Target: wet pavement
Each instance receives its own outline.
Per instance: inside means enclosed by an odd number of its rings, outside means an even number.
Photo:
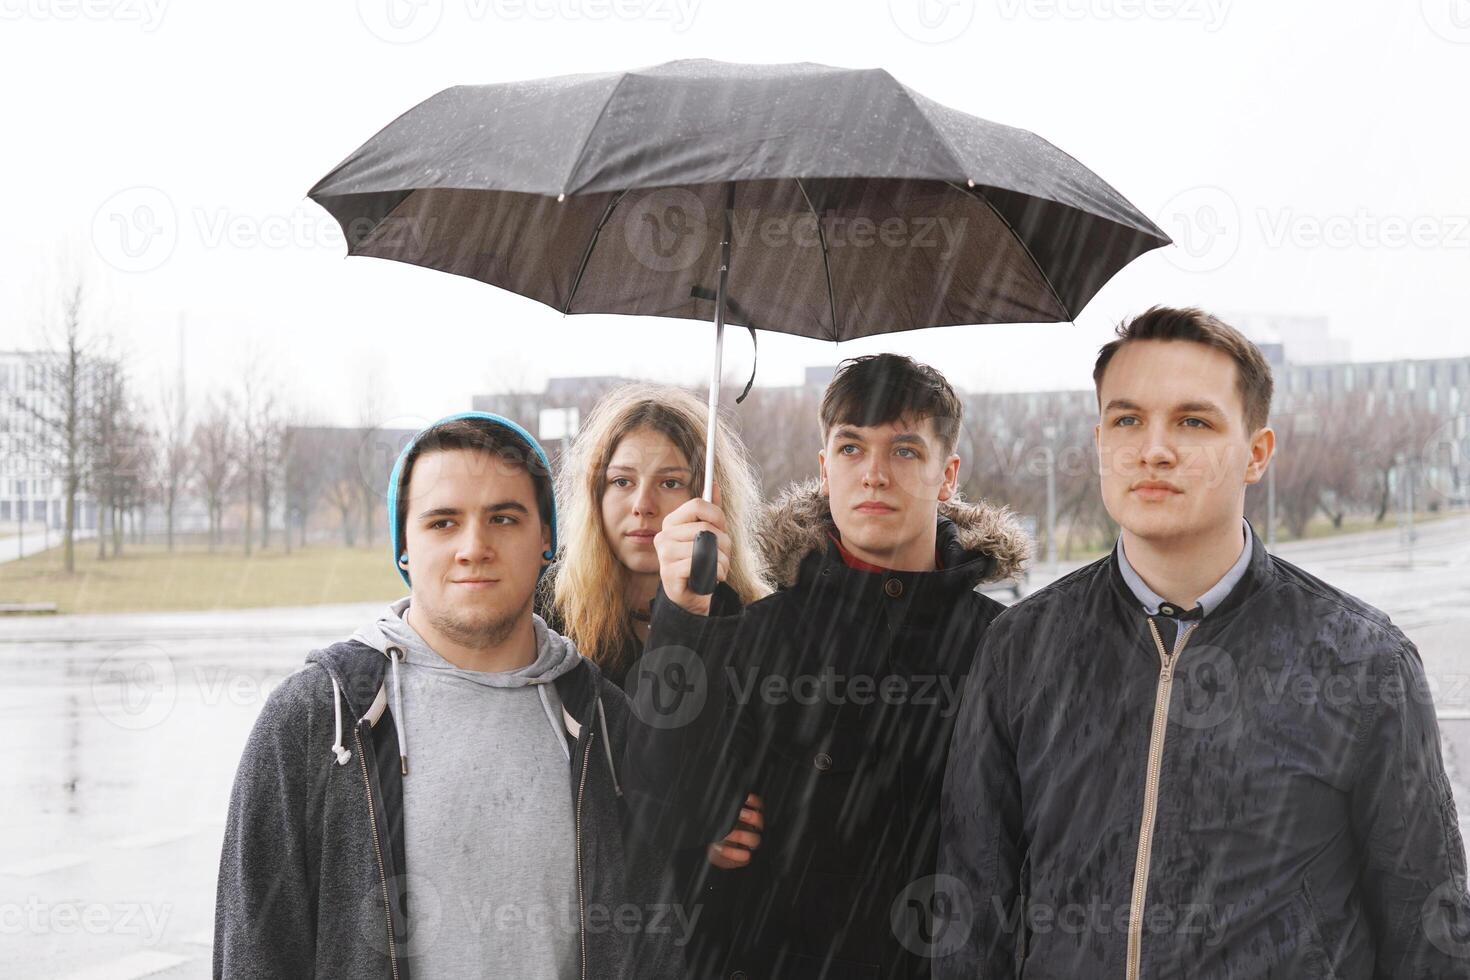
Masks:
[[[229,789],[245,737],[271,688],[301,664],[308,649],[341,639],[382,607],[363,605],[239,612],[0,618],[0,710],[5,718],[6,764],[0,772],[6,831],[0,839],[0,974],[8,978],[74,976],[126,980],[137,977],[196,978],[210,976],[214,885]],[[1386,610],[1419,647],[1434,690],[1461,815],[1470,814],[1470,655],[1463,637],[1470,622],[1470,517],[1423,524],[1413,549],[1405,547],[1396,529],[1280,547],[1277,554]]]

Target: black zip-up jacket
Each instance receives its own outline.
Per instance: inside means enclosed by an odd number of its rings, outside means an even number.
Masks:
[[[320,978],[409,980],[409,961],[400,954],[407,939],[407,910],[413,898],[402,845],[403,787],[394,721],[383,684],[388,658],[365,644],[350,640],[310,654],[306,665],[272,692],[248,740],[232,794],[221,861],[216,909],[214,972],[215,978]],[[630,717],[624,692],[604,682],[594,664],[584,660],[553,682],[566,713],[571,756],[569,774],[576,811],[578,879],[582,921],[580,976],[584,980],[674,980],[684,974],[666,883],[668,851],[637,832],[631,812],[661,802],[643,799],[643,791],[660,792],[657,782],[634,777],[635,787],[619,787]],[[342,699],[342,744],[352,755],[341,765],[334,756],[334,680]]]
[[[1253,532],[1247,573],[1217,609],[1175,631],[1173,621],[1145,614],[1120,573],[1115,553],[1076,572],[1009,609],[992,624],[955,728],[944,792],[941,867],[952,912],[935,970],[938,978],[1274,980],[1441,980],[1470,977],[1470,909],[1465,890],[1465,857],[1430,693],[1417,650],[1384,614],[1267,552]]]
[[[709,950],[722,947],[724,933],[723,922],[728,918],[727,899],[729,888],[728,881],[745,873],[745,868],[721,869],[710,864],[707,843],[702,842],[673,849],[670,859],[671,882],[685,923],[682,952],[692,969],[716,955]],[[546,572],[535,594],[535,611],[552,630],[565,636],[564,625],[554,601],[559,565],[553,564]],[[630,629],[625,635],[618,668],[599,667],[604,681],[629,690],[630,671],[635,671],[644,647]],[[741,601],[733,590],[722,584],[712,599],[712,615],[734,615],[741,610]],[[635,773],[632,784],[640,785]]]
[[[707,842],[723,836],[747,791],[765,798],[764,840],[748,866],[723,877],[717,916],[705,915],[697,975],[767,980],[866,979],[928,977],[926,880],[934,876],[940,784],[958,695],[987,625],[1002,606],[974,590],[980,582],[1014,574],[1028,548],[1023,534],[1007,513],[980,503],[943,504],[937,535],[941,569],[930,572],[870,572],[848,567],[830,536],[833,528],[825,499],[810,484],[785,495],[761,526],[763,550],[779,590],[734,616],[692,616],[658,594],[646,653],[637,674],[659,673],[658,658],[672,658],[651,698],[671,712],[685,752],[674,784],[683,791],[681,836]],[[704,707],[686,718],[672,692],[703,699]],[[645,676],[630,682],[641,715]]]

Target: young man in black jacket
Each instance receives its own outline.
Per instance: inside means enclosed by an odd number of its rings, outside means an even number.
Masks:
[[[1440,980],[1470,977],[1465,859],[1432,703],[1417,650],[1383,613],[1269,554],[1243,518],[1246,488],[1262,479],[1276,446],[1267,419],[1273,380],[1261,353],[1236,330],[1200,310],[1156,308],[1126,324],[1099,354],[1094,374],[1101,415],[1095,431],[1104,504],[1123,529],[1113,553],[1024,600],[996,620],[967,686],[945,777],[940,867],[952,914],[937,977],[1060,980],[1087,977],[1261,980]]]
[[[719,507],[695,499],[668,516],[657,541],[663,589],[655,600],[648,651],[631,678],[634,709],[646,720],[663,711],[687,750],[676,767],[685,808],[673,822],[684,840],[717,841],[749,791],[765,798],[765,837],[747,869],[731,877],[705,927],[720,931],[704,950],[699,974],[765,980],[928,977],[939,787],[958,693],[986,627],[1002,607],[976,591],[978,583],[1012,576],[1027,553],[1025,537],[1007,512],[958,500],[960,402],[939,372],[898,355],[877,355],[844,363],[821,402],[820,480],[788,491],[763,522],[762,541],[776,593],[733,613],[688,590],[693,541],[701,530],[714,531],[728,554]]]

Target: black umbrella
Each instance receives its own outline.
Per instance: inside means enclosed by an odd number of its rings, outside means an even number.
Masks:
[[[1103,284],[1134,257],[1170,241],[1164,233],[1094,173],[1038,136],[950,109],[908,89],[883,70],[848,70],[809,64],[758,66],[684,60],[644,70],[448,88],[400,116],[331,171],[308,194],[342,225],[350,254],[393,259],[478,279],[571,313],[624,313],[714,321],[716,328],[704,494],[713,490],[713,438],[724,323],[837,341],[936,325],[1071,321]],[[713,587],[713,548],[706,548],[706,586]]]

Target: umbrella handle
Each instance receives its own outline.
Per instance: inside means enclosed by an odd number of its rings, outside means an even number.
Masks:
[[[689,590],[696,595],[712,595],[718,583],[718,547],[716,535],[709,531],[700,531],[695,540],[689,579]]]

